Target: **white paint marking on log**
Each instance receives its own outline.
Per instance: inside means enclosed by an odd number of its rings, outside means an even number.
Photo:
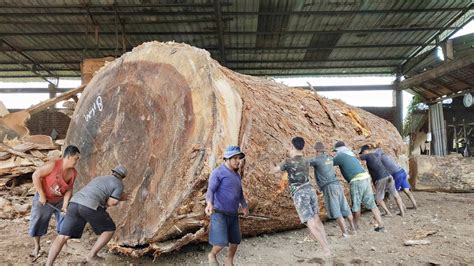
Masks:
[[[85,121],[88,122],[95,116],[97,110],[100,112],[104,111],[103,110],[103,101],[101,96],[99,94],[96,99],[93,105],[87,114],[84,115]]]

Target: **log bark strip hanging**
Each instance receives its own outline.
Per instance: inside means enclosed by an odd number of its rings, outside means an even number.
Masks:
[[[274,163],[283,160],[290,138],[299,134],[307,140],[306,154],[312,155],[312,146],[317,140],[331,145],[337,140],[343,140],[350,146],[357,148],[366,143],[382,143],[385,150],[398,156],[402,151],[402,140],[395,128],[388,122],[369,113],[338,101],[325,100],[327,106],[323,107],[314,93],[290,88],[268,80],[239,74],[219,65],[206,51],[183,44],[151,42],[141,45],[99,70],[85,90],[73,115],[66,142],[81,147],[81,159],[78,166],[81,186],[95,176],[108,174],[116,164],[123,164],[129,169],[129,176],[124,180],[126,189],[131,192],[130,201],[110,210],[117,224],[117,231],[112,244],[113,250],[134,256],[157,255],[177,249],[190,242],[206,240],[208,219],[204,214],[204,196],[210,171],[220,163],[224,148],[228,145],[240,144],[247,155],[243,181],[244,192],[248,200],[251,213],[276,219],[241,219],[241,226],[244,236],[302,227],[287,192],[277,196],[279,178],[266,173]],[[347,113],[358,114],[362,121],[354,121]],[[327,118],[326,111],[331,113],[337,127]],[[361,126],[368,129],[361,134]]]

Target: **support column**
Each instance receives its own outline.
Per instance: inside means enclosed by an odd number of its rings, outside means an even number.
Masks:
[[[396,79],[394,82],[393,100],[395,109],[394,115],[394,119],[395,125],[400,134],[402,134],[403,130],[403,100],[402,91],[400,88],[400,75],[397,75]]]
[[[57,89],[55,85],[50,83],[48,84],[49,98],[53,98],[56,97]]]
[[[49,98],[51,99],[55,97],[56,97],[57,89],[57,88],[54,84],[50,83],[48,85]],[[54,109],[55,107],[56,106],[52,106],[51,109]]]

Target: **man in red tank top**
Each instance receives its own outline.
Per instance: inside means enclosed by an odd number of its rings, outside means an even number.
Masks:
[[[36,169],[32,176],[34,186],[37,192],[33,199],[32,208],[30,218],[29,235],[34,238],[34,249],[31,256],[37,258],[41,255],[40,240],[41,236],[46,235],[51,216],[54,212],[57,222],[60,220],[61,212],[65,212],[72,194],[72,190],[77,172],[75,167],[80,157],[80,150],[75,146],[69,145],[64,151],[63,158],[55,161],[51,161]],[[57,230],[59,233],[60,225],[57,223]]]

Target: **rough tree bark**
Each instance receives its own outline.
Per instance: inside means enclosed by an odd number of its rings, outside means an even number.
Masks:
[[[415,155],[410,158],[410,174],[412,178],[410,180],[412,186],[417,190],[423,191],[444,192],[459,192],[463,193],[474,192],[474,157],[448,156],[437,156]]]
[[[192,241],[206,240],[208,219],[204,214],[204,197],[210,172],[221,162],[224,147],[239,144],[248,156],[244,170],[243,187],[252,213],[272,217],[268,220],[242,219],[241,226],[244,236],[302,227],[288,193],[277,194],[279,177],[268,174],[269,168],[284,159],[290,138],[297,135],[304,137],[308,144],[305,149],[307,155],[313,155],[312,145],[318,140],[331,147],[336,140],[344,140],[350,147],[357,148],[364,144],[382,143],[385,150],[397,155],[403,152],[402,140],[395,128],[388,122],[369,113],[340,102],[323,98],[310,91],[292,89],[272,81],[239,74],[221,66],[209,56],[207,51],[183,44],[151,42],[141,45],[99,70],[85,90],[73,115],[66,143],[80,146],[79,181],[81,186],[95,176],[108,174],[116,164],[123,164],[129,169],[129,176],[124,180],[126,189],[131,192],[131,199],[110,210],[117,224],[117,231],[112,244],[113,250],[134,256],[149,254],[156,255],[174,250]]]

